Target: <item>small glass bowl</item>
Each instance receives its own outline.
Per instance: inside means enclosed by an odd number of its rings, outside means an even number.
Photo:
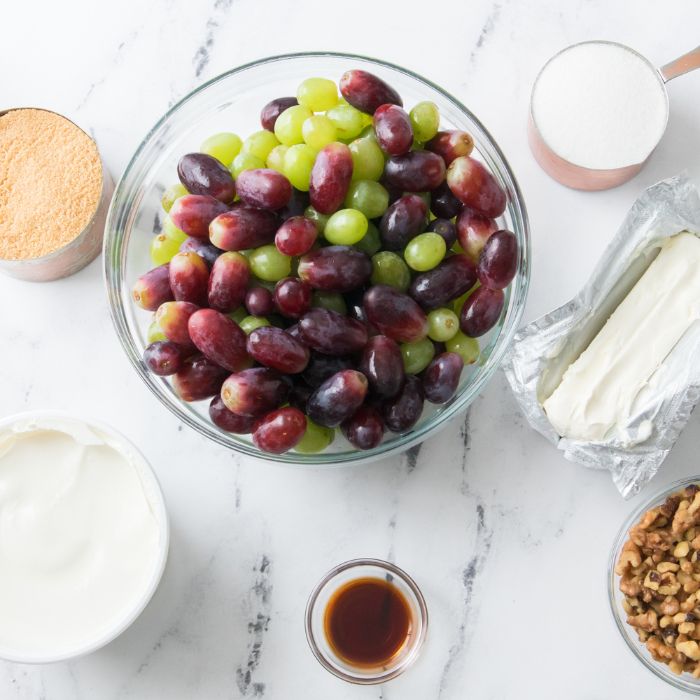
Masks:
[[[672,494],[692,484],[700,484],[700,475],[694,475],[671,483],[656,491],[630,514],[623,524],[614,541],[610,556],[608,568],[608,592],[611,609],[617,627],[627,645],[641,663],[655,675],[676,688],[700,696],[700,680],[687,673],[675,675],[666,664],[655,661],[646,647],[638,638],[634,628],[626,622],[626,614],[622,605],[624,597],[618,586],[620,577],[615,573],[615,567],[623,545],[628,538],[629,529],[638,522],[643,514],[650,509],[660,505]]]
[[[369,685],[383,683],[399,676],[416,661],[427,636],[428,624],[428,613],[426,603],[418,586],[408,574],[398,567],[386,561],[375,559],[357,559],[340,564],[325,575],[312,592],[306,607],[305,624],[307,640],[315,657],[326,670],[345,681],[361,685]],[[359,668],[348,663],[336,654],[327,640],[324,628],[325,612],[330,599],[336,591],[349,582],[363,578],[376,578],[393,584],[404,597],[411,611],[411,628],[406,642],[389,663],[374,667]]]

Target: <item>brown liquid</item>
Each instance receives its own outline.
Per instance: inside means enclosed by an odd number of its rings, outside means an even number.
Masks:
[[[382,579],[372,578],[360,578],[347,583],[336,591],[329,600],[324,617],[324,628],[327,639],[336,654],[350,664],[357,666],[373,666],[382,665],[389,661],[400,651],[411,633],[412,625],[411,613],[408,602],[395,585]]]

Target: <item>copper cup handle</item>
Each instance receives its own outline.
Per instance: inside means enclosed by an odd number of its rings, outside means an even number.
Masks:
[[[700,45],[692,50],[663,66],[659,70],[665,83],[666,82],[691,71],[700,68]]]

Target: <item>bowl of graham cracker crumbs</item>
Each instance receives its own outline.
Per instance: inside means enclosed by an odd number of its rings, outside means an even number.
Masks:
[[[0,271],[20,279],[35,281],[49,281],[73,274],[93,260],[101,252],[106,214],[113,188],[111,178],[102,163],[95,141],[69,119],[48,110],[31,108],[19,108],[0,112],[0,210]]]

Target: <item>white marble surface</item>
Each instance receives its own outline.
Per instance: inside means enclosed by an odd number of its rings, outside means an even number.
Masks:
[[[571,465],[525,424],[500,373],[463,419],[407,455],[360,468],[318,471],[251,463],[208,443],[181,424],[146,390],[123,355],[109,320],[99,261],[73,278],[43,286],[0,278],[0,414],[45,406],[89,412],[121,429],[143,448],[161,478],[172,519],[172,550],[162,585],[141,618],[118,640],[86,659],[41,668],[0,663],[0,697],[4,700],[216,699],[220,698],[432,700],[538,698],[663,700],[682,696],[651,675],[629,653],[615,630],[606,600],[605,575],[612,535],[634,504],[622,502],[607,476]],[[626,42],[659,64],[698,44],[700,8],[696,0],[676,0],[663,10],[658,2],[612,3],[600,0],[404,2],[346,6],[308,0],[164,0],[107,2],[8,2],[0,26],[0,94],[3,106],[45,106],[69,115],[95,135],[113,175],[118,176],[143,135],[168,106],[204,80],[238,64],[273,53],[324,48],[372,54],[412,68],[455,92],[485,122],[508,156],[523,189],[531,217],[534,248],[533,276],[526,321],[574,295],[637,194],[652,182],[698,164],[700,149],[700,72],[670,84],[671,118],[667,135],[641,176],[615,191],[588,195],[559,187],[540,171],[527,150],[524,128],[529,89],[540,65],[561,46],[592,37]],[[389,557],[413,574],[426,595],[431,617],[430,637],[420,662],[405,676],[383,687],[350,687],[322,670],[306,647],[301,616],[310,587],[332,565],[355,556]],[[700,419],[696,412],[653,485],[695,472]]]

